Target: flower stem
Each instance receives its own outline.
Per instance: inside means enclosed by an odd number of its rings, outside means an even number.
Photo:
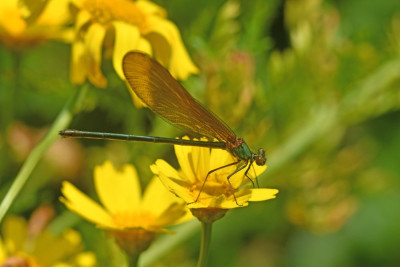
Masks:
[[[128,254],[127,252],[128,262],[129,260],[128,265],[130,267],[136,267],[138,266],[138,262],[140,254],[141,253],[136,253]]]
[[[76,92],[72,98],[68,100],[64,107],[58,115],[46,135],[36,147],[31,152],[25,161],[0,205],[0,223],[13,202],[27,181],[45,151],[57,140],[59,131],[67,127],[71,121],[74,113],[81,105],[82,100],[87,91],[87,86],[84,86]]]
[[[210,245],[212,228],[212,223],[209,223],[201,222],[202,226],[202,235],[200,253],[198,262],[197,267],[203,267],[207,266],[207,261],[209,253],[209,249]]]

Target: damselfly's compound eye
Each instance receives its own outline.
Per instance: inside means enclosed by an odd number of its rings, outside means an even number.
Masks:
[[[265,165],[266,162],[265,151],[263,148],[259,148],[258,150],[258,154],[256,155],[255,160],[257,165],[261,166]]]

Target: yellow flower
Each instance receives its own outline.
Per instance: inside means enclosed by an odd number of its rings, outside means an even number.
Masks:
[[[27,0],[23,1],[13,0],[0,0],[0,41],[4,43],[8,48],[16,51],[31,47],[47,40],[57,38],[63,38],[65,33],[63,26],[69,19],[68,4],[69,0],[57,0],[41,1]]]
[[[152,55],[168,69],[175,78],[184,79],[193,72],[197,74],[198,70],[189,57],[180,36],[179,30],[171,21],[167,20],[165,10],[149,1],[141,0],[136,1],[122,0],[73,0],[79,11],[76,16],[75,28],[76,36],[72,46],[71,79],[73,83],[82,84],[87,77],[91,83],[98,87],[106,87],[107,81],[100,69],[102,57],[102,46],[105,45],[107,53],[112,55],[114,69],[121,79],[125,80],[122,69],[122,58],[128,51],[137,50]]]
[[[204,213],[201,217],[207,215],[213,217],[212,221],[223,216],[227,210],[238,207],[247,206],[249,201],[261,201],[274,198],[279,191],[275,189],[259,188],[253,188],[248,178],[244,176],[246,168],[232,176],[228,183],[227,176],[236,170],[236,166],[227,167],[211,173],[205,181],[208,172],[215,169],[238,160],[225,150],[175,145],[175,152],[179,163],[181,167],[181,171],[176,170],[163,160],[159,159],[155,164],[151,166],[152,171],[159,177],[164,185],[172,192],[184,200],[188,205],[194,215],[199,218],[199,213]],[[253,164],[248,173],[252,179],[264,172],[267,167]]]
[[[106,161],[103,165],[95,167],[94,176],[95,187],[100,200],[104,207],[101,206],[85,195],[68,182],[63,182],[62,192],[65,197],[60,199],[70,209],[98,226],[107,230],[115,237],[119,245],[126,251],[130,253],[137,253],[146,249],[154,238],[158,232],[166,232],[165,226],[182,222],[191,218],[183,203],[164,188],[160,181],[155,178],[149,184],[143,196],[142,195],[138,177],[135,168],[131,165],[124,165],[120,170],[116,170],[110,161]]]
[[[8,216],[5,220],[2,229],[2,235],[0,239],[0,266],[19,266],[42,267],[53,266],[51,267],[64,266],[83,266],[87,267],[96,266],[96,259],[93,253],[89,252],[81,252],[81,248],[82,244],[81,237],[78,232],[70,229],[65,231],[62,235],[56,236],[47,231],[42,231],[37,234],[33,234],[28,223],[24,218],[16,216]]]

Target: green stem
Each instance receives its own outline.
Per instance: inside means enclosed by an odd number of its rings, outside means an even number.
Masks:
[[[200,231],[198,221],[193,219],[193,220],[187,222],[176,226],[171,229],[174,233],[173,235],[168,235],[160,236],[155,243],[158,245],[153,245],[141,255],[140,266],[150,266],[154,265],[154,262],[163,257],[172,251],[176,247],[181,244],[182,244],[190,238],[195,234],[196,234]],[[150,253],[147,252],[150,251]]]
[[[387,102],[382,102],[381,96],[386,89],[391,87],[395,88],[393,84],[397,82],[400,76],[398,71],[400,67],[400,56],[383,64],[373,73],[358,83],[356,87],[348,93],[342,101],[341,116],[345,123],[350,124],[357,124],[364,120],[378,115],[383,111],[391,109]]]
[[[136,254],[132,254],[132,255],[127,254],[128,260],[129,261],[128,264],[129,267],[136,267],[138,266],[138,262],[140,254],[140,253]]]
[[[32,151],[24,163],[7,193],[0,205],[0,222],[2,221],[6,213],[17,196],[20,192],[30,176],[30,175],[46,150],[57,140],[59,131],[64,129],[68,126],[72,119],[74,111],[80,106],[83,98],[87,91],[87,87],[85,86],[75,92],[77,93],[69,100],[59,114],[44,138],[41,141]]]
[[[197,267],[203,267],[207,266],[207,260],[208,258],[210,245],[212,228],[212,223],[209,223],[201,222],[202,224],[202,235],[200,253],[198,262]]]

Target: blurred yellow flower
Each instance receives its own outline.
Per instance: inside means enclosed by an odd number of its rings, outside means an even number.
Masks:
[[[140,0],[136,1],[122,0],[72,0],[78,10],[75,23],[75,39],[72,46],[71,79],[74,84],[81,84],[88,78],[91,83],[98,87],[106,87],[107,82],[100,68],[102,57],[102,48],[104,43],[107,55],[112,53],[113,65],[116,72],[121,79],[125,80],[122,69],[122,58],[128,51],[137,50],[152,55],[169,70],[176,79],[184,79],[192,73],[197,73],[198,69],[191,60],[184,46],[177,28],[171,21],[167,20],[165,10],[150,1]]]
[[[192,218],[186,209],[184,203],[174,196],[164,188],[160,181],[155,178],[150,181],[143,196],[142,195],[138,177],[135,168],[131,165],[125,165],[117,171],[110,161],[106,161],[104,164],[96,167],[94,173],[94,177],[95,187],[100,200],[104,207],[92,200],[68,182],[63,182],[62,192],[64,196],[61,200],[69,209],[77,213],[86,219],[94,223],[99,227],[104,228],[114,236],[121,248],[130,253],[136,253],[145,250],[158,232],[167,232],[166,226],[182,222]]]
[[[96,266],[96,258],[92,252],[82,252],[82,243],[80,234],[72,229],[67,230],[61,235],[57,236],[47,231],[42,231],[38,233],[34,233],[30,227],[31,225],[24,218],[17,216],[8,216],[5,220],[2,229],[2,235],[0,239],[0,266],[18,266],[41,267],[66,267],[81,266],[87,267]]]
[[[163,160],[159,159],[155,164],[151,166],[152,171],[159,177],[164,185],[172,192],[184,200],[192,211],[200,209],[217,210],[226,210],[243,206],[247,206],[249,201],[261,201],[274,198],[279,191],[275,189],[259,188],[252,188],[248,178],[244,176],[245,169],[232,176],[229,183],[226,177],[235,171],[235,166],[228,167],[211,173],[203,187],[204,180],[208,172],[219,167],[229,164],[237,160],[231,154],[224,150],[175,145],[175,152],[179,163],[181,167],[181,171],[176,170]],[[267,166],[258,166],[254,164],[249,171],[249,175],[254,179],[254,174],[258,176],[266,170]]]
[[[68,0],[55,0],[43,1],[27,0],[23,1],[13,0],[0,0],[0,41],[10,49],[16,51],[31,47],[50,39],[59,38],[65,38],[66,30],[62,27],[69,19]]]

